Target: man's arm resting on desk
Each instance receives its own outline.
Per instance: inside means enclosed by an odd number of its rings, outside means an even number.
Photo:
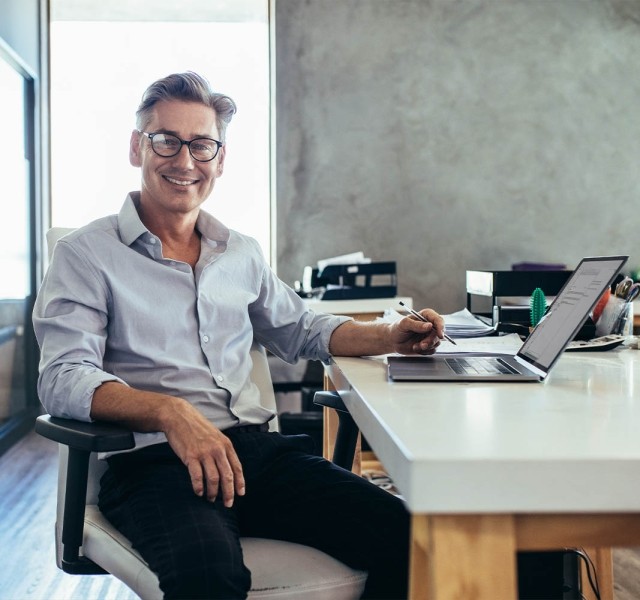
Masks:
[[[333,331],[330,341],[330,353],[337,356],[365,356],[385,354],[395,352],[403,354],[417,353],[422,354],[430,354],[434,352],[444,335],[444,321],[440,315],[431,309],[425,309],[420,313],[429,320],[424,322],[412,317],[407,317],[392,323],[370,323],[354,321],[349,321],[342,324]]]
[[[244,495],[245,485],[241,464],[229,439],[186,400],[168,395],[134,389],[117,382],[105,382],[95,390],[91,407],[91,419],[118,422],[138,432],[164,432],[173,450],[188,468],[195,494],[202,496],[206,488],[207,500],[214,501],[220,494],[225,506],[231,507],[235,494]]]

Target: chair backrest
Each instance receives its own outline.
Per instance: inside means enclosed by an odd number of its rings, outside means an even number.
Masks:
[[[65,235],[75,230],[73,228],[57,227],[52,227],[47,231],[46,235],[46,239],[48,251],[48,256],[49,260],[51,259],[55,245],[59,239]]]

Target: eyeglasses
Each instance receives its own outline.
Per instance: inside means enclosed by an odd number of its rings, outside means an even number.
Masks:
[[[138,130],[142,134],[146,136],[150,139],[152,149],[158,155],[162,157],[172,157],[177,155],[181,150],[183,145],[187,146],[190,154],[195,161],[202,162],[208,162],[214,159],[223,145],[223,143],[217,140],[209,138],[197,138],[189,141],[183,140],[176,136],[160,132],[150,133]]]

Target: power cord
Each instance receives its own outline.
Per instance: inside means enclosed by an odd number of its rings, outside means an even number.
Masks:
[[[585,568],[590,586],[597,600],[601,600],[601,598],[597,576],[597,572],[594,564],[592,560],[584,549],[583,547],[578,549],[567,549],[567,552],[575,554],[578,558],[584,562]],[[581,593],[581,599],[586,600],[586,597]]]

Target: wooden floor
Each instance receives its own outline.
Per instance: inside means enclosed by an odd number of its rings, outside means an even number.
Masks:
[[[74,576],[63,573],[55,565],[54,532],[57,478],[57,445],[32,432],[0,457],[0,600],[128,600],[139,598],[118,580],[111,576]]]
[[[28,435],[0,458],[0,600],[133,600],[138,597],[112,576],[74,576],[63,573],[55,566],[54,533],[57,462],[57,450],[54,444],[33,433]],[[640,549],[614,550],[615,600],[640,600]]]

